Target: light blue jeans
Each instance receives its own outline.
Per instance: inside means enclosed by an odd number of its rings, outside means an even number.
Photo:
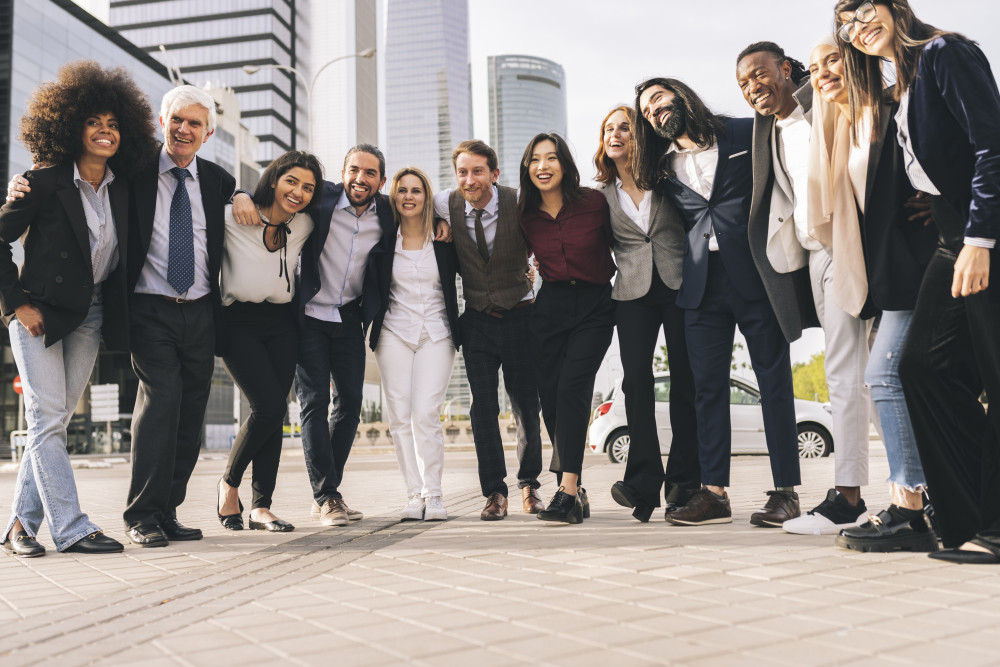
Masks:
[[[919,492],[926,488],[926,481],[919,456],[913,431],[898,372],[900,357],[909,329],[913,311],[883,311],[865,373],[865,381],[869,388],[880,419],[890,472],[888,481],[910,491]]]
[[[58,342],[46,349],[42,336],[32,336],[16,318],[10,322],[9,331],[13,355],[22,381],[28,438],[16,483],[11,516],[1,539],[5,542],[15,521],[19,518],[24,531],[34,538],[44,517],[58,551],[63,551],[84,537],[99,530],[81,510],[74,477],[67,450],[67,427],[91,376],[98,351],[104,306],[94,303],[79,327]]]

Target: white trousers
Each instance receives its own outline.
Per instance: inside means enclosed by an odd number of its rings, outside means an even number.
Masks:
[[[810,252],[809,267],[815,308],[824,331],[826,348],[825,369],[832,411],[835,466],[835,485],[850,487],[866,486],[869,479],[868,457],[870,424],[874,418],[877,427],[877,414],[873,409],[870,393],[863,378],[869,356],[874,318],[863,320],[851,316],[836,305],[833,293],[833,260],[826,248]]]
[[[440,410],[444,400],[456,352],[450,337],[436,342],[432,341],[424,328],[417,344],[413,346],[383,327],[375,352],[381,375],[388,421],[396,455],[406,486],[407,496],[420,495],[425,498],[442,495],[441,482],[443,469],[444,447]]]

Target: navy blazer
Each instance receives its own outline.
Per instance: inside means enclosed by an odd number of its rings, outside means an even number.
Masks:
[[[908,116],[913,150],[922,168],[943,197],[967,220],[965,236],[1000,240],[1000,104],[1000,93],[986,57],[975,43],[953,36],[935,38],[923,47],[916,77],[909,91]],[[990,282],[991,288],[1000,277],[996,267],[1000,259],[1000,252],[995,247],[991,253]],[[1000,300],[1000,289],[990,289],[992,300]]]
[[[24,197],[5,204],[0,211],[0,308],[4,324],[9,325],[14,318],[16,308],[30,302],[42,312],[45,328],[43,343],[48,348],[76,329],[87,315],[94,290],[88,225],[78,189],[73,181],[73,162],[24,173],[32,189]],[[108,349],[128,350],[126,279],[128,248],[128,216],[129,190],[127,176],[117,174],[108,189],[118,243],[119,263],[102,284],[104,315],[102,331]],[[19,272],[13,261],[10,243],[23,238],[24,260]]]
[[[311,212],[314,222],[314,228],[302,250],[295,297],[297,317],[300,327],[305,324],[305,304],[321,290],[320,259],[328,235],[333,212],[344,191],[343,184],[324,181],[319,202],[315,202]],[[388,198],[380,193],[376,193],[374,200],[377,215],[382,231],[381,241],[373,248],[391,252],[395,241],[395,222]],[[378,284],[370,262],[368,262],[364,278],[361,301],[363,323],[364,327],[371,323],[378,311]]]
[[[723,118],[724,130],[717,138],[718,160],[711,195],[707,200],[672,177],[662,189],[682,215],[687,233],[684,252],[683,280],[677,299],[677,306],[687,309],[697,308],[702,300],[707,280],[709,253],[708,246],[712,228],[714,229],[728,274],[734,288],[745,300],[757,300],[766,298],[767,294],[751,254],[747,229],[753,181],[751,162],[751,150],[753,119],[749,118]]]
[[[452,341],[456,349],[460,348],[461,340],[457,297],[456,278],[458,266],[457,253],[453,243],[434,241],[433,248],[443,291],[446,310]],[[379,339],[385,315],[389,305],[389,297],[395,253],[395,245],[387,251],[380,245],[373,250],[369,260],[377,289],[377,301],[371,304],[376,306],[369,339],[370,349],[375,350]],[[396,239],[398,227],[392,231],[391,239]]]
[[[235,192],[235,179],[222,166],[196,156],[198,178],[206,224],[209,283],[216,337],[216,355],[223,353],[224,337],[219,281],[225,228],[225,208]],[[154,160],[153,166],[141,172],[133,180],[130,219],[132,228],[129,240],[131,259],[128,266],[128,291],[133,293],[146,260],[152,236],[155,214],[159,173],[158,160]]]

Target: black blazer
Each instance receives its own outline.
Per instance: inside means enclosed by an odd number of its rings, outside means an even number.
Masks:
[[[225,224],[225,208],[235,192],[235,179],[224,169],[215,163],[196,157],[202,203],[206,219],[208,264],[210,292],[216,336],[216,354],[222,354],[224,337],[219,280]],[[128,267],[128,293],[133,293],[145,263],[151,240],[155,213],[159,170],[157,159],[151,167],[137,174],[132,183],[132,193],[129,221],[133,228],[129,238],[131,260]]]
[[[343,184],[324,181],[319,203],[315,204],[311,212],[314,223],[313,231],[303,247],[300,260],[300,271],[295,292],[296,309],[299,325],[304,327],[305,315],[305,304],[320,291],[322,284],[320,273],[320,257],[329,233],[330,224],[334,209],[339,201],[344,189]],[[383,236],[372,252],[392,252],[395,242],[395,222],[388,198],[377,192],[374,200],[377,215]],[[366,267],[361,300],[363,323],[367,326],[373,319],[379,307],[378,286],[369,261]]]
[[[938,232],[936,225],[909,221],[912,211],[904,206],[905,202],[916,193],[906,174],[903,152],[896,139],[897,127],[893,116],[899,106],[889,98],[882,106],[882,122],[876,140],[870,147],[865,196],[865,213],[859,215],[869,288],[869,299],[876,310],[913,310],[924,273],[937,244]]]
[[[433,247],[443,291],[447,316],[453,344],[457,350],[460,346],[461,342],[457,297],[456,278],[458,266],[457,253],[453,243],[449,243],[434,241]],[[376,348],[389,302],[389,294],[396,246],[387,251],[380,246],[373,251],[369,261],[370,271],[377,286],[377,306],[371,325],[369,344],[372,350]],[[395,230],[390,238],[396,239]]]
[[[73,182],[73,162],[26,172],[24,176],[32,189],[22,198],[6,204],[0,210],[0,310],[4,324],[9,326],[17,307],[30,302],[42,312],[45,328],[42,340],[47,348],[76,329],[86,317],[94,291],[88,227],[79,191]],[[128,350],[128,307],[126,295],[129,189],[126,175],[117,175],[108,188],[118,241],[119,263],[102,285],[104,316],[102,331],[106,346],[111,349]],[[21,237],[24,249],[24,261],[19,271],[12,258],[11,243]]]

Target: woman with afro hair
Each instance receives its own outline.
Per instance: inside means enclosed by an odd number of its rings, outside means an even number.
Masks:
[[[127,219],[129,204],[127,177],[156,155],[152,110],[146,97],[124,69],[105,70],[92,60],[65,64],[56,81],[43,84],[32,94],[20,127],[20,139],[43,168],[24,173],[31,191],[0,208],[0,316],[8,327],[12,350],[23,384],[28,441],[17,479],[11,516],[0,539],[8,553],[24,557],[44,556],[45,548],[36,541],[37,529],[45,518],[57,550],[87,553],[121,552],[122,544],[106,536],[81,510],[67,450],[67,427],[92,373],[102,332],[108,349],[128,349],[126,282]],[[24,261],[16,267],[10,246],[16,239],[23,243]]]

